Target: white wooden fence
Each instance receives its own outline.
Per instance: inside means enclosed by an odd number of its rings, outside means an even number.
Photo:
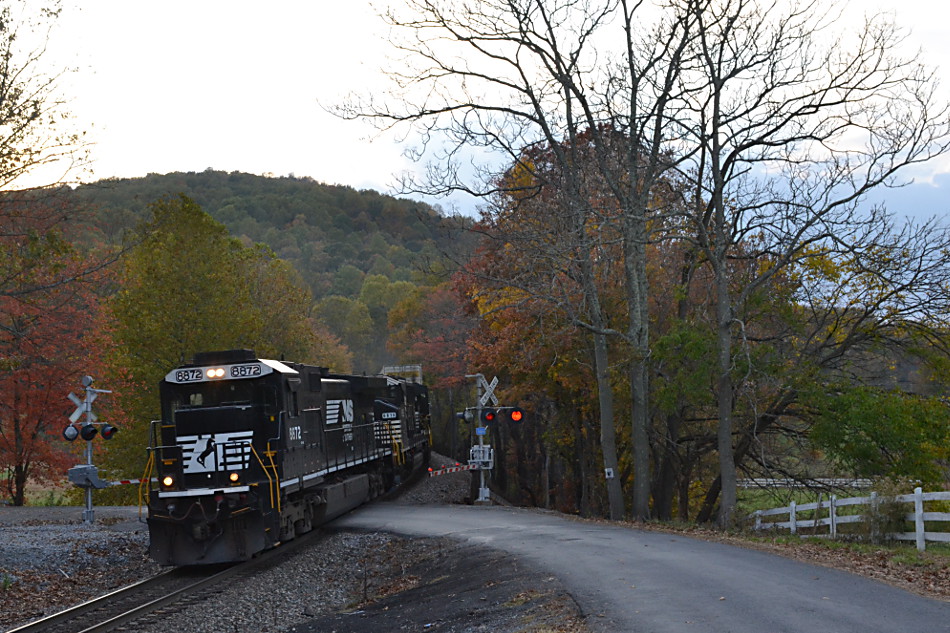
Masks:
[[[868,488],[873,484],[873,480],[868,478],[824,478],[810,479],[806,481],[788,478],[745,478],[737,480],[738,488],[802,488],[809,486],[820,485],[839,488]]]
[[[837,537],[839,524],[858,523],[865,521],[865,514],[840,515],[838,511],[842,506],[865,505],[875,508],[880,501],[876,493],[872,492],[870,496],[839,499],[833,495],[827,500],[798,505],[793,501],[789,506],[757,511],[753,514],[756,530],[773,529],[789,529],[792,534],[797,534],[800,528],[816,528],[828,526],[829,530],[827,535],[833,538]],[[926,532],[925,527],[926,522],[943,522],[950,521],[950,512],[926,512],[923,504],[928,501],[950,501],[950,491],[932,492],[924,493],[918,486],[912,494],[895,496],[894,500],[901,503],[913,503],[913,512],[905,514],[905,521],[914,521],[915,531],[886,535],[897,540],[915,541],[918,551],[925,551],[926,541],[937,542],[950,542],[950,532]],[[788,521],[763,522],[763,517],[777,516],[788,515]],[[797,517],[798,512],[815,511],[814,518],[802,520]]]

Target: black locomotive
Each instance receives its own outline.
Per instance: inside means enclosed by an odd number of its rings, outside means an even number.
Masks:
[[[257,358],[250,349],[197,354],[192,363],[172,370],[160,384],[162,420],[153,422],[149,445],[150,485],[148,511],[151,557],[161,564],[178,566],[239,561],[312,529],[380,494],[427,465],[430,448],[428,391],[425,386],[399,377],[333,374],[321,367]]]

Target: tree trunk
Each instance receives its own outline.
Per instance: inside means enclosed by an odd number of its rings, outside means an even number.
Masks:
[[[678,510],[677,515],[680,521],[687,522],[690,520],[689,509],[691,478],[692,467],[691,463],[687,463],[682,470],[678,484],[679,489],[678,496]]]
[[[631,414],[631,434],[634,472],[633,515],[636,520],[647,520],[650,515],[650,458],[648,425],[649,421],[649,376],[647,366],[649,355],[649,318],[647,301],[646,244],[645,206],[637,196],[635,203],[627,210],[624,220],[624,264],[628,319],[628,338],[633,348],[633,358],[630,365],[629,374],[632,407]]]
[[[648,374],[646,364],[646,357],[642,352],[636,351],[638,358],[634,363],[630,372],[632,403],[632,437],[634,469],[633,517],[641,522],[650,518],[650,499],[651,479],[650,452],[648,426],[649,422],[648,399]]]
[[[14,469],[13,476],[14,483],[13,506],[21,506],[25,505],[25,489],[28,477],[28,470],[24,465],[17,464]]]
[[[587,484],[588,474],[587,470],[588,453],[585,430],[586,422],[575,408],[573,417],[574,421],[575,439],[574,443],[576,460],[574,476],[577,487],[575,498],[576,506],[581,516],[586,517],[590,516],[589,505],[589,499],[587,493]]]
[[[718,518],[718,523],[721,528],[726,529],[732,526],[734,521],[734,512],[737,500],[737,481],[733,442],[733,402],[732,365],[732,346],[730,297],[727,288],[728,280],[724,278],[724,266],[721,278],[717,279],[719,324],[718,331],[718,365],[719,375],[717,388],[718,410],[718,420],[717,440],[719,456],[721,495]]]
[[[605,472],[610,471],[613,475],[606,478],[610,520],[619,520],[623,518],[624,510],[624,503],[621,483],[619,477],[616,443],[616,433],[614,423],[614,402],[611,384],[609,378],[609,366],[607,350],[607,338],[605,334],[594,333],[594,345],[595,367],[597,378],[600,415],[600,438]]]
[[[681,411],[666,416],[666,431],[662,442],[657,451],[657,460],[659,464],[653,486],[654,516],[660,520],[673,520],[673,499],[675,491],[676,475],[678,456],[676,452],[676,448],[679,435],[679,428],[682,420]]]

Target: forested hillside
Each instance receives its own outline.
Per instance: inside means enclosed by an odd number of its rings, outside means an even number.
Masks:
[[[467,221],[462,217],[446,217],[426,203],[395,198],[371,190],[359,191],[347,186],[323,184],[308,178],[282,177],[278,178],[208,170],[200,173],[150,174],[142,178],[104,180],[77,188],[76,194],[80,203],[97,211],[112,238],[143,219],[147,205],[163,197],[184,194],[196,202],[215,219],[224,224],[232,235],[247,242],[267,244],[281,258],[291,263],[310,285],[317,299],[330,295],[358,297],[365,275],[383,275],[392,281],[418,281],[421,262],[439,259],[439,241],[463,239],[456,230]]]
[[[185,195],[246,245],[263,243],[295,268],[314,294],[314,317],[340,339],[353,354],[355,371],[378,371],[380,365],[398,360],[388,346],[388,312],[401,300],[427,286],[446,281],[438,272],[447,270],[442,254],[448,244],[456,255],[467,253],[473,242],[463,229],[471,220],[460,216],[446,216],[428,204],[338,185],[325,185],[308,178],[270,177],[207,170],[200,173],[151,174],[141,178],[104,180],[75,189],[75,204],[90,212],[92,221],[107,240],[118,244],[132,229],[149,219],[148,205],[165,198]]]

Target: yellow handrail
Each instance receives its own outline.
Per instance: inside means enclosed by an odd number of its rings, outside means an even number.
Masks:
[[[154,469],[154,450],[148,450],[148,458],[144,473],[138,485],[138,511],[139,519],[141,520],[143,501],[143,490],[146,490],[149,485],[153,469]]]
[[[269,483],[268,490],[269,488],[271,506],[274,507],[276,485],[275,480],[268,472],[268,468],[258,454],[253,445],[249,445],[252,452],[260,464],[265,475],[268,479]],[[270,445],[268,442],[268,449],[265,454],[269,457],[272,469],[276,475],[276,466],[273,461],[273,451],[270,450]],[[280,495],[276,494],[277,502],[276,506],[279,514],[281,512]]]
[[[394,457],[394,461],[396,465],[403,465],[405,460],[401,450],[401,438],[397,439],[396,435],[393,431],[391,424],[388,420],[383,420],[384,423],[388,432],[392,446]]]

